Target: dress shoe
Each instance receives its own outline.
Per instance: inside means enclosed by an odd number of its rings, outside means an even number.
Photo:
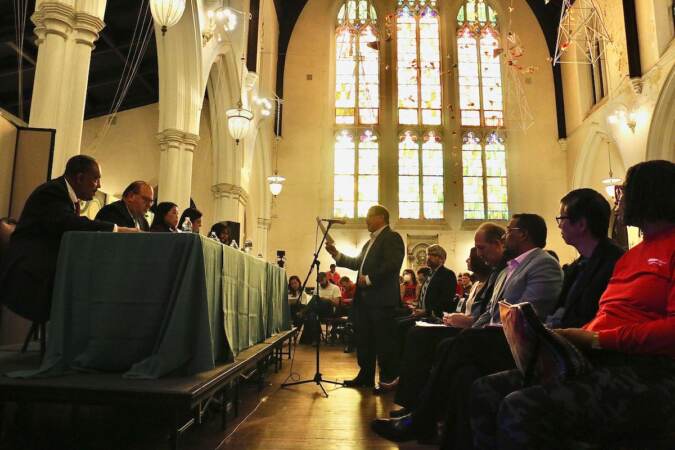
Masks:
[[[410,414],[410,410],[404,407],[399,409],[390,411],[388,415],[392,418],[397,418]]]
[[[376,395],[382,395],[395,390],[395,387],[390,387],[390,384],[381,382],[376,386],[373,389],[373,394]]]
[[[399,382],[399,377],[396,377],[393,381],[389,382],[380,381],[380,387],[381,385],[384,389],[391,390],[395,389],[398,386]]]
[[[345,380],[343,383],[345,387],[374,387],[374,381],[372,380],[367,380],[363,378],[357,377],[356,378],[349,380]]]
[[[403,442],[416,439],[417,435],[413,427],[412,419],[411,415],[407,415],[394,419],[375,419],[371,424],[371,428],[379,435],[387,439],[397,442]]]

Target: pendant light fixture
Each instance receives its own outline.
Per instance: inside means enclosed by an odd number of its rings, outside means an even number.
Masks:
[[[620,185],[623,179],[616,177],[614,177],[612,169],[611,160],[611,154],[610,145],[611,143],[608,138],[607,143],[608,162],[609,170],[609,177],[601,181],[605,188],[606,193],[611,199],[615,199],[615,190],[616,186]]]
[[[161,26],[162,36],[166,33],[167,29],[175,25],[179,21],[183,14],[185,9],[185,0],[150,0],[150,7],[151,13],[156,23]]]
[[[238,146],[241,139],[245,137],[249,130],[250,124],[253,118],[253,113],[249,110],[244,108],[242,102],[241,91],[243,88],[243,73],[245,60],[242,56],[241,61],[242,61],[240,83],[240,91],[239,100],[236,108],[232,108],[226,111],[226,115],[228,122],[228,129],[230,134]]]
[[[273,150],[275,154],[274,170],[274,174],[267,178],[270,191],[275,198],[282,191],[284,183],[286,179],[278,174],[278,144],[281,139],[280,132],[280,107],[282,100],[278,97],[275,96],[275,101],[277,106],[276,111],[275,138]]]

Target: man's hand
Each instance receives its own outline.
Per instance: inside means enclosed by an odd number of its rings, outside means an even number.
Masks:
[[[452,313],[443,316],[443,323],[448,326],[459,328],[469,328],[473,323],[473,318],[464,314],[460,313]]]
[[[559,329],[553,330],[558,334],[562,336],[567,339],[575,345],[581,349],[590,349],[593,347],[593,343],[596,338],[596,333],[577,328],[569,328],[565,329]]]
[[[328,253],[334,258],[337,256],[338,252],[338,251],[335,246],[334,243],[328,242],[325,244],[325,248]]]
[[[368,285],[366,277],[367,276],[361,275],[358,277],[357,284],[360,287],[367,287]]]
[[[124,227],[118,226],[117,228],[117,232],[120,233],[136,233],[141,232],[139,229],[135,228]]]

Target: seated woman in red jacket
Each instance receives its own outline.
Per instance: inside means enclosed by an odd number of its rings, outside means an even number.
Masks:
[[[479,379],[472,385],[471,418],[475,447],[479,449],[574,449],[574,441],[592,441],[607,445],[624,436],[642,439],[656,437],[668,429],[675,412],[675,164],[668,161],[647,161],[631,167],[628,171],[619,205],[619,213],[625,224],[639,227],[643,234],[643,241],[631,249],[617,262],[609,283],[599,302],[599,309],[594,319],[582,328],[555,330],[587,354],[594,368],[589,373],[564,381],[522,387],[523,376],[517,371],[503,372]]]

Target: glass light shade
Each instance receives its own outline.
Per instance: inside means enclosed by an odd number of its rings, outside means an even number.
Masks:
[[[609,176],[611,177],[603,180],[602,181],[602,182],[605,187],[606,192],[609,197],[613,199],[614,199],[615,195],[615,186],[619,185],[622,181],[622,179],[620,178],[613,177]]]
[[[276,174],[267,178],[269,185],[270,192],[276,197],[282,190],[284,181],[285,181],[285,177],[279,175],[275,173]]]
[[[183,14],[185,9],[185,0],[150,0],[150,5],[151,13],[156,23],[161,26],[162,34],[164,34],[168,28],[172,27],[179,21]]]
[[[226,111],[226,116],[228,120],[228,129],[230,134],[237,144],[247,133],[249,129],[250,123],[253,118],[253,113],[246,109],[240,107],[236,108],[233,108]]]

